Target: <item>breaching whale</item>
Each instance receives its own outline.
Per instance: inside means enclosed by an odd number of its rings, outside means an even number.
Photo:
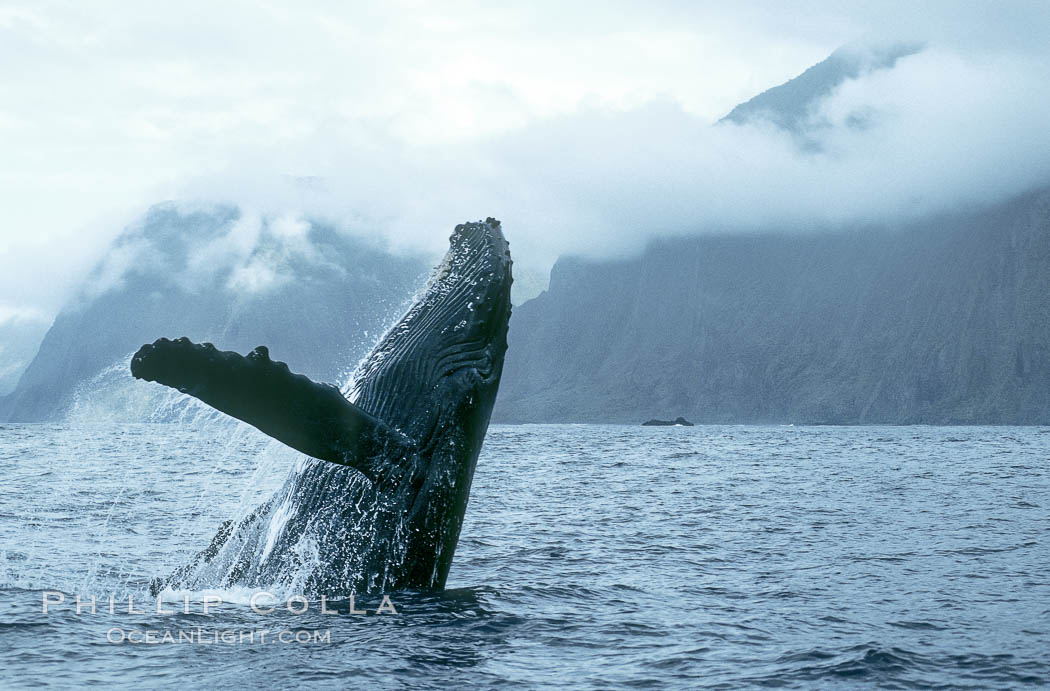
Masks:
[[[333,595],[401,589],[443,589],[460,532],[475,468],[498,389],[506,350],[510,313],[511,259],[499,220],[456,225],[446,256],[434,272],[419,298],[358,367],[347,397],[334,386],[316,383],[272,359],[262,345],[246,356],[180,338],[143,346],[131,359],[133,376],[173,387],[251,425],[308,456],[301,459],[279,491],[248,515],[224,523],[209,546],[167,578],[154,580],[153,591],[241,586],[266,588],[285,587],[307,594]]]

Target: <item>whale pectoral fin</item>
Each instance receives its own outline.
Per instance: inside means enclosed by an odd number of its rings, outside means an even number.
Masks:
[[[335,386],[314,382],[305,376],[292,373],[285,363],[271,361],[266,347],[260,346],[247,356],[216,349],[211,343],[195,344],[184,337],[173,341],[163,338],[144,346],[133,356],[130,367],[134,377],[166,385],[193,396],[220,411],[250,424],[266,434],[303,453],[318,459],[354,467],[376,482],[390,475],[391,467],[408,456],[414,446],[410,439],[381,420],[349,402]]]

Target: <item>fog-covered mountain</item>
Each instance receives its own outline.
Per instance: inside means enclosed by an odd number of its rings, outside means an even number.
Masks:
[[[813,119],[815,106],[845,81],[874,71],[893,68],[898,60],[921,51],[923,46],[915,44],[896,44],[887,46],[846,46],[834,52],[827,58],[785,83],[767,90],[732,109],[722,120],[742,124],[764,120],[796,135],[804,135],[810,130],[820,128],[821,123]]]
[[[514,311],[502,391],[494,417],[501,421],[572,421],[641,422],[652,417],[684,416],[698,422],[859,423],[1050,423],[1050,189],[979,212],[958,213],[894,228],[802,236],[763,234],[684,238],[654,243],[641,257],[609,263],[564,258],[554,266],[549,291]]]
[[[340,383],[414,293],[428,267],[419,257],[398,257],[329,227],[292,218],[262,219],[229,207],[189,207],[165,203],[151,209],[142,221],[121,235],[75,299],[57,317],[13,393],[0,400],[0,414],[12,421],[48,420],[74,415],[138,420],[169,400],[170,393],[133,380],[127,372],[128,358],[139,346],[163,336],[214,342],[221,349],[243,352],[265,343],[274,358],[288,362],[292,370],[320,380]]]

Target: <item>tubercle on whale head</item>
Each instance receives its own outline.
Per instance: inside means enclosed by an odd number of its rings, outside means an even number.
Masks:
[[[451,252],[459,245],[477,243],[486,243],[494,254],[506,262],[510,264],[509,244],[503,235],[501,222],[493,217],[487,217],[484,221],[470,222],[459,224],[455,227],[452,234],[449,238]]]

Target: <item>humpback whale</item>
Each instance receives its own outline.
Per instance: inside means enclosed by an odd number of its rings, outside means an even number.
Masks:
[[[457,225],[450,239],[450,248],[416,301],[357,368],[346,396],[337,388],[291,372],[284,362],[273,361],[263,345],[245,356],[181,338],[144,345],[131,359],[132,376],[172,387],[249,424],[303,454],[280,490],[253,511],[224,523],[209,545],[168,577],[154,580],[152,591],[225,587],[293,588],[302,593],[333,595],[406,589],[443,589],[459,536],[475,468],[498,389],[505,355],[510,314],[511,261],[508,246],[497,219]]]

